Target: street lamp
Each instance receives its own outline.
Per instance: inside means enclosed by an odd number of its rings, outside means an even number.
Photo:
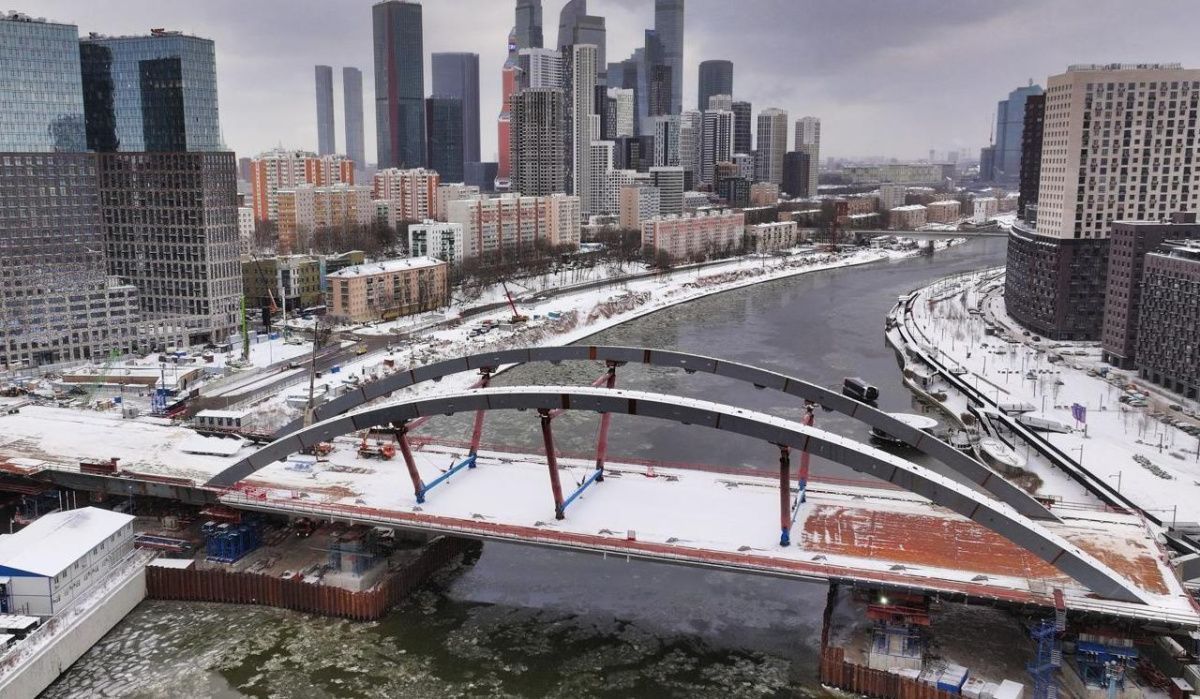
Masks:
[[[1143,511],[1152,512],[1154,511],[1165,512],[1169,509],[1172,513],[1171,525],[1170,529],[1176,529],[1177,505],[1173,505],[1171,508],[1142,508]]]

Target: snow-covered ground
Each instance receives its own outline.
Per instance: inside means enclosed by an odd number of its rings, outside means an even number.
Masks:
[[[1167,410],[1165,400],[1152,400],[1148,408],[1132,408],[1120,401],[1131,377],[1111,370],[1107,379],[1099,375],[1101,350],[1093,343],[1035,342],[1006,315],[1001,292],[1003,277],[977,275],[954,281],[944,281],[922,290],[913,308],[910,327],[924,340],[924,349],[966,370],[966,380],[997,401],[1029,404],[1035,407],[1033,414],[1071,427],[1070,433],[1043,433],[1047,440],[1083,468],[1112,485],[1148,513],[1165,522],[1200,522],[1200,440],[1165,422],[1161,418],[1181,419],[1179,413]],[[1067,482],[1064,474],[1046,474],[1055,481],[1046,489],[1078,492],[1081,486]],[[1086,407],[1086,423],[1076,421],[1071,413],[1073,404]],[[985,333],[989,323],[998,329],[998,336]]]

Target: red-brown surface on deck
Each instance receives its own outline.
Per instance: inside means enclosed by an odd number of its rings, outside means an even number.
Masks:
[[[936,567],[961,570],[991,575],[1033,579],[1065,579],[1057,569],[990,530],[969,520],[916,514],[886,513],[834,505],[816,505],[805,517],[802,545],[808,550],[922,567]]]
[[[1090,536],[1076,536],[1066,535],[1069,540],[1143,589],[1156,594],[1169,594],[1170,590],[1162,576],[1162,570],[1153,554],[1147,550],[1145,543],[1131,538],[1096,541]],[[1138,550],[1136,554],[1119,549],[1123,546]]]

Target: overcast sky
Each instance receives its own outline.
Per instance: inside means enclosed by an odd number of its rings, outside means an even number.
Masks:
[[[930,149],[977,149],[986,144],[996,101],[1031,78],[1038,83],[1074,62],[1181,62],[1187,67],[1200,67],[1200,3],[1195,0],[687,0],[683,107],[695,107],[698,62],[709,58],[735,61],[734,96],[752,102],[755,112],[768,107],[785,108],[791,119],[810,114],[822,118],[822,156],[924,158]],[[132,34],[163,26],[210,38],[216,42],[221,123],[226,144],[243,156],[277,145],[316,149],[314,64],[334,65],[338,150],[344,149],[340,66],[351,65],[364,70],[366,153],[375,160],[371,0],[11,0],[3,7],[78,25],[80,33]],[[500,78],[515,2],[511,0],[423,0],[427,93],[430,51],[466,51],[480,54],[482,158],[494,161]],[[653,0],[589,0],[589,11],[607,17],[608,61],[624,58],[643,41],[643,29],[653,24]],[[555,42],[561,0],[543,0],[546,43]]]

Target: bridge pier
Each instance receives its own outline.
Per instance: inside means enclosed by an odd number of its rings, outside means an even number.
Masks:
[[[399,446],[414,488],[414,493],[418,504],[423,504],[425,500],[424,494],[425,488],[418,471],[407,436],[408,430],[407,420],[393,424],[394,434]]]
[[[780,456],[779,462],[780,512],[781,531],[780,546],[785,547],[790,545],[790,532],[792,521],[792,511],[790,491],[790,448],[785,445],[779,445]]]
[[[542,433],[555,507],[555,518],[560,520],[565,518],[563,503],[563,498],[551,424],[553,417],[549,409],[539,409]]]
[[[600,482],[604,481],[604,466],[606,461],[608,432],[611,420],[611,413],[606,412],[602,414],[598,434],[596,456],[596,470],[598,474],[595,481]],[[607,389],[614,389],[616,381],[616,369],[619,364],[618,362],[609,361],[604,384]]]
[[[476,456],[481,440],[485,416],[485,411],[481,409],[476,411],[468,456]],[[481,388],[488,388],[493,369],[490,367],[485,367],[480,370],[481,379],[475,384]],[[469,468],[474,468],[474,461]]]
[[[801,456],[801,462],[799,474],[799,483],[798,504],[802,504],[806,502],[806,493],[809,476],[810,454],[806,443],[805,447],[802,451]],[[806,402],[806,412],[802,419],[802,424],[809,427],[813,427],[815,422],[814,405],[810,402]]]

